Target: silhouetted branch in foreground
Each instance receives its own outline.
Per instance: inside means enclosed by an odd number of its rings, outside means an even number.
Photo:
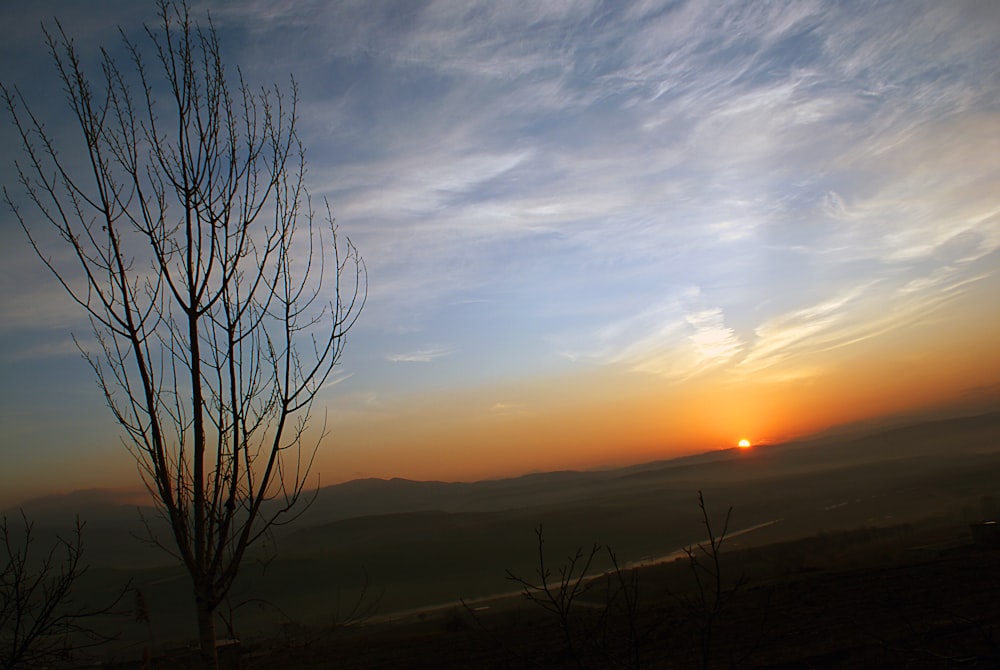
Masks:
[[[108,605],[95,608],[75,602],[73,590],[89,568],[83,562],[83,524],[78,518],[70,538],[59,537],[50,549],[40,557],[35,552],[34,525],[21,510],[22,529],[18,529],[4,516],[0,525],[0,630],[0,666],[6,670],[30,665],[71,659],[74,653],[106,643],[113,638],[96,631],[86,623],[95,616],[110,614],[129,589],[126,585]]]
[[[608,546],[607,551],[612,567],[606,574],[607,584],[607,603],[601,617],[606,619],[611,612],[619,611],[626,627],[624,633],[618,636],[625,642],[625,667],[635,670],[641,667],[641,649],[648,632],[639,630],[639,581],[640,575],[639,568],[623,569],[614,551]],[[608,624],[604,623],[600,628],[604,631],[608,631]],[[605,639],[605,647],[609,643]]]
[[[641,666],[641,646],[645,636],[639,626],[639,569],[624,569],[613,550],[595,543],[589,550],[579,547],[554,569],[550,568],[545,556],[543,529],[541,525],[535,530],[538,550],[538,565],[535,579],[531,580],[507,571],[507,578],[521,585],[524,598],[552,616],[559,630],[568,660],[577,667],[623,667],[633,669]],[[606,551],[609,566],[602,574],[591,573],[596,560]]]
[[[594,544],[589,551],[579,548],[555,569],[549,567],[544,549],[543,528],[536,528],[538,559],[535,579],[528,579],[507,571],[507,578],[521,585],[524,598],[549,614],[559,630],[568,660],[576,667],[617,667],[635,670],[650,660],[643,653],[654,629],[663,627],[663,622],[644,621],[641,607],[640,572],[638,568],[624,568],[614,550]],[[717,650],[716,630],[719,620],[736,595],[747,583],[742,574],[733,581],[724,570],[722,550],[729,533],[732,508],[728,509],[721,525],[712,519],[701,491],[698,492],[698,507],[707,539],[684,549],[691,575],[690,587],[682,592],[667,594],[675,601],[680,620],[670,625],[673,634],[693,630],[694,657],[699,667],[708,669]],[[609,565],[603,573],[594,575],[590,572],[596,560],[605,550]],[[742,658],[731,657],[728,662],[734,667],[746,661],[748,653]],[[666,656],[661,648],[654,655],[662,661]],[[473,610],[466,605],[467,610],[478,620]]]
[[[720,531],[714,530],[702,491],[698,491],[698,505],[707,537],[707,541],[684,548],[695,585],[695,595],[679,599],[680,603],[696,627],[702,668],[709,668],[713,647],[713,634],[718,618],[735,595],[746,583],[745,576],[741,575],[732,586],[725,583],[721,557],[723,544],[727,536],[733,508],[728,508]]]
[[[332,613],[332,621],[331,628],[335,630],[348,627],[366,622],[377,613],[385,590],[374,593],[367,570],[364,569],[360,592],[346,607],[342,606],[339,589],[337,593],[335,607]]]
[[[595,543],[587,553],[581,547],[562,564],[557,567],[557,576],[552,573],[546,562],[544,547],[543,526],[539,525],[535,530],[538,554],[537,582],[519,576],[507,570],[508,579],[521,585],[523,598],[549,612],[556,618],[566,646],[566,650],[578,667],[585,668],[573,624],[573,604],[594,586],[595,581],[586,579],[592,563],[601,550],[601,546]]]

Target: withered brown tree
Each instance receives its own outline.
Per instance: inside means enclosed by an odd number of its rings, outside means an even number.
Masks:
[[[252,88],[240,74],[228,79],[215,27],[195,24],[186,5],[161,0],[157,27],[147,28],[141,44],[122,36],[128,57],[124,67],[102,50],[100,75],[92,82],[73,43],[59,24],[44,34],[80,135],[78,150],[57,143],[16,87],[1,91],[25,149],[18,168],[28,209],[19,208],[14,192],[3,191],[40,258],[91,320],[96,343],[85,355],[174,539],[170,546],[189,572],[195,596],[201,652],[208,666],[216,666],[215,611],[235,579],[248,548],[274,525],[290,520],[302,506],[307,477],[326,424],[309,428],[310,409],[340,359],[346,337],[363,307],[367,284],[364,264],[350,240],[339,244],[328,206],[325,220],[315,217],[304,185],[305,161],[296,130],[297,87]],[[55,237],[71,253],[50,254]]]

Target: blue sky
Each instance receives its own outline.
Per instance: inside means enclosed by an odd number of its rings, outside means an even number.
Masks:
[[[300,131],[309,163],[308,184],[314,198],[328,198],[340,226],[366,257],[370,283],[368,305],[323,406],[343,430],[323,471],[326,482],[364,474],[434,476],[434,461],[447,460],[438,477],[477,476],[620,460],[612,443],[578,460],[565,445],[547,458],[498,464],[500,446],[482,455],[473,446],[505,416],[502,434],[536,451],[547,448],[531,420],[549,424],[617,404],[632,391],[666,398],[710,388],[850,387],[838,377],[898,351],[940,362],[962,350],[972,356],[948,364],[970,373],[945,383],[937,364],[923,363],[943,399],[996,390],[1000,368],[984,343],[1000,331],[1000,253],[1000,4],[992,2],[547,2],[263,1],[194,3],[196,17],[210,11],[230,60],[254,83],[286,82],[293,73],[301,91]],[[0,458],[0,488],[22,491],[107,485],[130,471],[109,416],[68,334],[87,335],[88,326],[33,255],[9,211],[0,213]],[[117,25],[130,35],[155,18],[153,3],[109,2],[94,6],[51,0],[5,3],[0,24],[0,80],[20,87],[60,136],[67,120],[37,24],[58,15],[85,54],[118,44]],[[0,131],[6,156],[0,176],[12,191],[15,137],[7,124]],[[466,441],[443,456],[426,445]],[[801,425],[761,437],[776,440],[806,429]],[[73,463],[103,464],[76,478]],[[681,415],[661,425],[666,446],[673,425]],[[52,473],[53,461],[71,469]]]

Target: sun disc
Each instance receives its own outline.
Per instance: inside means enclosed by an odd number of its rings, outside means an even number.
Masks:
[[[739,448],[744,449],[750,448],[751,444],[749,440],[747,439],[741,439],[738,443]]]

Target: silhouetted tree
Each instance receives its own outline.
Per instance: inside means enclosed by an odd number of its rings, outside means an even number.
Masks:
[[[68,658],[76,651],[102,644],[110,639],[87,626],[87,619],[109,613],[126,592],[127,586],[110,604],[94,609],[75,601],[73,590],[88,569],[83,562],[83,525],[78,519],[70,538],[58,538],[51,548],[40,557],[34,549],[34,524],[21,512],[22,528],[18,529],[4,516],[0,522],[0,666],[5,670]]]
[[[592,579],[588,579],[591,565],[601,550],[601,546],[595,543],[587,553],[581,547],[576,549],[575,553],[567,557],[566,562],[558,565],[554,574],[545,559],[543,527],[539,525],[535,530],[537,542],[538,564],[536,571],[537,580],[522,577],[507,569],[507,579],[520,585],[524,598],[552,615],[557,622],[568,654],[578,668],[584,668],[583,653],[574,624],[575,604],[597,583]]]
[[[611,547],[605,548],[608,566],[601,574],[589,574],[594,562],[603,552],[597,543],[587,552],[581,546],[553,571],[546,560],[542,525],[536,529],[538,561],[535,579],[525,578],[507,570],[507,578],[521,586],[523,597],[548,613],[560,632],[567,657],[576,668],[607,667],[641,668],[646,660],[643,651],[654,631],[662,622],[644,621],[639,584],[640,572],[638,567],[624,567]],[[721,525],[713,522],[703,495],[698,491],[698,508],[706,536],[705,541],[683,548],[691,574],[690,588],[681,594],[672,594],[684,624],[693,628],[695,651],[699,667],[709,668],[718,642],[715,635],[718,621],[747,581],[742,574],[734,580],[723,570],[722,547],[728,536],[733,508],[729,508]],[[749,657],[752,649],[741,658],[730,658],[733,668]],[[592,597],[603,592],[603,603]],[[475,618],[476,611],[466,605],[466,610]]]
[[[546,558],[543,528],[540,524],[535,530],[538,558],[535,579],[526,578],[507,570],[507,579],[520,585],[522,597],[547,612],[559,629],[567,658],[576,668],[597,667],[620,667],[634,669],[641,667],[641,647],[646,634],[639,626],[639,569],[623,567],[613,549],[595,544],[587,551],[580,546],[553,570]],[[593,563],[606,553],[608,567],[600,574],[591,574]],[[478,621],[475,610],[466,604],[466,611]]]
[[[607,598],[602,619],[609,619],[611,615],[616,613],[624,622],[623,630],[618,631],[615,636],[621,642],[624,649],[624,661],[621,666],[633,670],[637,670],[642,667],[642,645],[650,631],[639,626],[640,607],[640,591],[639,587],[640,573],[638,567],[626,568],[620,564],[616,553],[608,546],[607,553],[612,567],[605,574],[607,585]],[[602,624],[602,630],[609,630],[609,624]]]
[[[254,89],[241,76],[228,79],[215,28],[194,25],[187,5],[160,0],[158,27],[145,29],[152,68],[141,45],[123,36],[127,68],[103,50],[99,81],[88,79],[74,44],[58,23],[45,37],[80,132],[82,153],[63,152],[16,87],[1,90],[21,138],[25,159],[17,166],[33,215],[22,212],[7,188],[4,194],[41,259],[91,320],[98,348],[85,354],[148,488],[172,531],[171,548],[189,572],[195,598],[201,653],[207,665],[215,666],[215,611],[230,588],[248,548],[274,525],[294,518],[325,425],[305,443],[311,406],[342,354],[346,336],[362,309],[366,292],[365,266],[349,240],[341,247],[327,206],[325,226],[318,226],[304,185],[305,157],[296,132],[297,86]],[[49,255],[42,229],[53,230],[69,250],[70,260]]]
[[[736,594],[745,585],[745,578],[742,574],[734,583],[728,583],[724,577],[722,561],[722,546],[727,537],[733,508],[728,508],[721,529],[714,528],[702,492],[698,491],[698,506],[707,537],[706,542],[684,548],[695,587],[695,594],[680,601],[696,627],[700,664],[703,669],[709,667],[713,652],[715,626],[720,616]]]

